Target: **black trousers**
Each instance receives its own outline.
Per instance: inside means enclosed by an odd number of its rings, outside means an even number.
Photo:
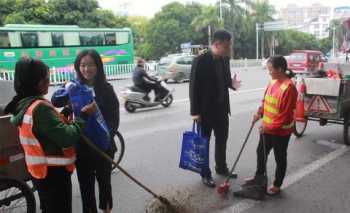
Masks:
[[[256,175],[263,175],[265,174],[267,158],[272,148],[273,149],[276,163],[276,168],[275,175],[274,186],[279,187],[282,185],[286,173],[287,163],[287,150],[290,137],[290,135],[286,136],[279,136],[268,134],[262,134],[261,136],[260,134],[259,144],[257,148],[257,168]],[[264,146],[263,136],[265,140],[265,148],[266,154],[264,158]],[[266,158],[266,163],[265,161]]]
[[[84,151],[81,148],[78,153],[76,165],[77,169],[77,175],[80,187],[81,197],[82,199],[83,213],[98,213],[97,209],[95,191],[95,179],[97,180],[99,193],[99,208],[103,210],[107,209],[107,205],[111,210],[113,206],[112,190],[111,181],[111,171],[112,165],[104,159],[98,155],[94,153],[88,148],[86,150],[84,147]],[[106,153],[113,158],[113,154],[108,152]],[[83,154],[79,154],[82,152],[86,152]]]
[[[204,117],[201,122],[202,133],[204,137],[208,138],[208,142],[210,139],[212,131],[214,132],[215,140],[215,157],[216,169],[219,170],[225,169],[227,168],[226,157],[226,148],[228,136],[228,131],[229,125],[228,114],[223,114],[225,115],[218,116],[214,118],[208,119]],[[200,174],[203,176],[211,175],[211,171],[209,170],[207,174]]]
[[[71,173],[67,171],[64,167],[48,167],[48,173],[45,179],[37,179],[33,178],[32,181],[34,186],[37,190],[39,195],[40,202],[40,206],[42,213],[72,213],[72,190],[71,177]]]
[[[145,84],[137,85],[137,86],[142,89],[148,92],[148,93],[152,90],[154,90],[156,97],[162,98],[163,97],[168,93],[168,90],[164,88],[164,87],[157,83],[143,83]]]

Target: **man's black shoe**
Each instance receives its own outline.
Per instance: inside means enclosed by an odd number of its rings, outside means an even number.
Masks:
[[[215,188],[216,185],[214,181],[211,176],[205,176],[207,177],[202,177],[202,183],[207,186],[211,188]]]
[[[219,169],[217,168],[215,169],[217,174],[220,175],[236,179],[238,175],[235,173],[230,173],[229,169],[227,167],[223,169]]]

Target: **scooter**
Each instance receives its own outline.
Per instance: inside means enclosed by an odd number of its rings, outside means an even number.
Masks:
[[[169,91],[167,95],[158,101],[154,101],[149,98],[148,96],[148,92],[141,89],[135,86],[128,86],[121,91],[122,96],[125,100],[124,105],[126,111],[130,113],[132,113],[136,111],[136,109],[141,108],[147,108],[154,107],[160,105],[164,107],[168,107],[172,104],[173,100],[173,95],[171,94],[175,91],[172,87],[172,89],[168,88],[166,83],[163,81],[159,81],[159,84],[163,87]]]

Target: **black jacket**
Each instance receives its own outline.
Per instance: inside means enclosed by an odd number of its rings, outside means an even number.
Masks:
[[[151,77],[150,77],[144,69],[145,68],[139,67],[138,66],[133,70],[132,79],[135,86],[142,86],[146,84],[153,83],[157,82],[155,81],[157,80]]]
[[[215,118],[218,114],[222,115],[226,114],[230,114],[230,107],[228,87],[232,89],[232,84],[230,68],[230,63],[229,58],[225,58],[215,59],[216,60],[222,60],[223,66],[223,72],[217,72],[215,69],[215,62],[212,54],[209,50],[208,52],[202,54],[195,58],[192,64],[191,72],[190,87],[190,91],[189,91],[191,110],[191,115],[199,115],[203,118]],[[218,85],[219,82],[218,77],[218,73],[222,73],[223,77],[223,87]],[[223,97],[223,101],[218,104],[217,99],[218,95],[219,96]]]
[[[97,104],[100,109],[103,116],[109,128],[112,135],[115,135],[115,131],[118,130],[120,118],[119,111],[119,102],[116,94],[111,84],[107,83],[105,83],[102,87],[102,88],[97,89],[96,87],[95,90],[96,95],[95,99]]]

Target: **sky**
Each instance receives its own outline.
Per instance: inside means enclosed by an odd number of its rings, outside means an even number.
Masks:
[[[119,14],[135,15],[142,16],[152,17],[156,12],[160,11],[162,6],[174,1],[175,0],[98,0],[101,7],[105,9],[109,9]],[[274,5],[277,9],[285,7],[288,3],[294,3],[300,6],[308,6],[314,3],[320,3],[326,6],[334,7],[345,6],[350,6],[350,0],[269,0],[270,4]],[[198,2],[204,4],[210,4],[214,5],[218,0],[193,0],[193,2]],[[184,3],[191,2],[190,0],[176,0],[179,2]]]

